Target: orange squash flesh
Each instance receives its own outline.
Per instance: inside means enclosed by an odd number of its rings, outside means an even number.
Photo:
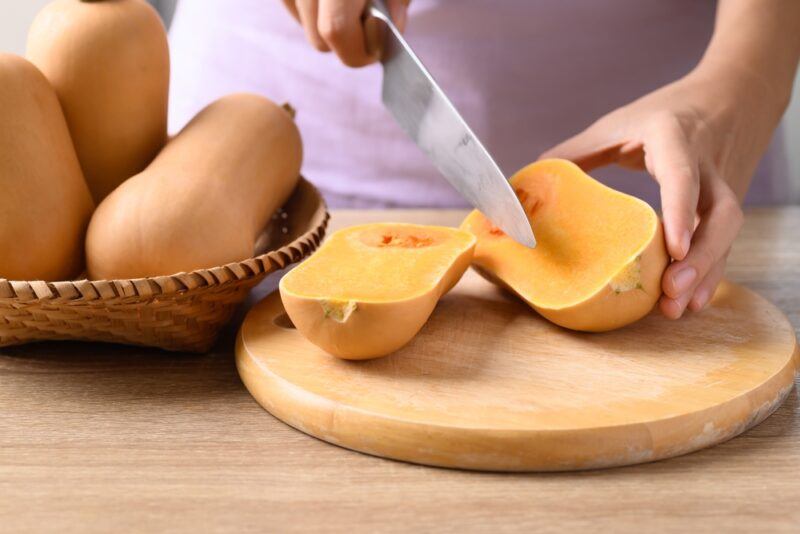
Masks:
[[[364,359],[382,356],[395,351],[410,341],[426,322],[442,295],[451,289],[469,266],[475,244],[475,237],[469,233],[452,228],[393,223],[375,223],[348,228],[334,233],[312,257],[284,276],[280,283],[282,301],[289,317],[300,332],[313,343],[333,355],[347,359]]]
[[[624,326],[641,318],[653,308],[661,293],[661,276],[668,263],[661,224],[655,211],[645,202],[607,187],[593,179],[571,162],[553,159],[540,161],[523,168],[510,181],[528,214],[538,242],[534,250],[518,244],[494,226],[480,213],[474,210],[460,226],[478,237],[473,265],[483,275],[515,293],[546,318],[566,328],[585,331],[606,331]]]

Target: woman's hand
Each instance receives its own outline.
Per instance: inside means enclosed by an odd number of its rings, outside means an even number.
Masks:
[[[753,173],[789,101],[800,54],[800,3],[796,0],[719,0],[714,35],[699,66],[684,78],[607,115],[578,135],[542,155],[570,159],[587,169],[614,163],[648,171],[660,185],[667,250],[674,260],[663,274],[660,308],[667,317],[679,318],[687,308],[697,312],[708,303],[724,273],[728,251],[742,224],[741,204]]]
[[[283,0],[287,8],[303,27],[308,40],[317,50],[325,52],[334,51],[342,62],[351,67],[362,67],[377,60],[379,51],[375,45],[379,42],[380,27],[378,21],[371,17],[362,18],[369,0]],[[392,19],[402,32],[405,24],[407,9],[410,0],[386,0]]]
[[[734,69],[730,65],[705,62],[687,76],[603,117],[583,132],[546,152],[541,157],[558,157],[572,160],[586,170],[614,163],[648,171],[660,185],[667,251],[674,260],[663,275],[660,308],[668,318],[679,318],[687,307],[693,311],[701,310],[709,301],[723,275],[728,252],[742,224],[741,202],[747,190],[752,173],[765,150],[788,101],[752,72]]]

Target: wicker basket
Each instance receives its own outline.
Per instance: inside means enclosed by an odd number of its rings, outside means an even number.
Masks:
[[[258,250],[269,251],[248,260],[208,269],[151,278],[106,281],[20,282],[0,279],[0,347],[44,340],[88,340],[157,347],[174,351],[205,352],[211,348],[220,330],[230,319],[236,308],[246,297],[249,291],[269,274],[301,260],[317,248],[324,236],[329,216],[320,194],[309,182],[302,179],[295,192],[261,237]]]

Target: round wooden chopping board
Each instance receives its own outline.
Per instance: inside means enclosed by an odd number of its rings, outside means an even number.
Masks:
[[[655,313],[630,327],[603,334],[575,333],[553,325],[470,271],[453,291],[441,300],[426,326],[409,345],[390,356],[368,362],[343,361],[322,352],[293,329],[276,292],[252,309],[241,328],[236,348],[237,368],[247,388],[264,408],[293,427],[328,442],[370,454],[430,465],[485,470],[569,470],[616,466],[646,462],[683,454],[727,440],[770,416],[790,391],[800,359],[793,329],[786,317],[772,304],[748,289],[725,281],[708,309],[673,323]]]

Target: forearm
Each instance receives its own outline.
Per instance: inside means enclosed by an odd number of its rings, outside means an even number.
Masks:
[[[702,70],[712,70],[723,69],[755,86],[772,105],[770,106],[778,115],[782,114],[790,98],[794,79],[800,57],[800,0],[719,0],[715,29],[711,42],[698,68]]]

